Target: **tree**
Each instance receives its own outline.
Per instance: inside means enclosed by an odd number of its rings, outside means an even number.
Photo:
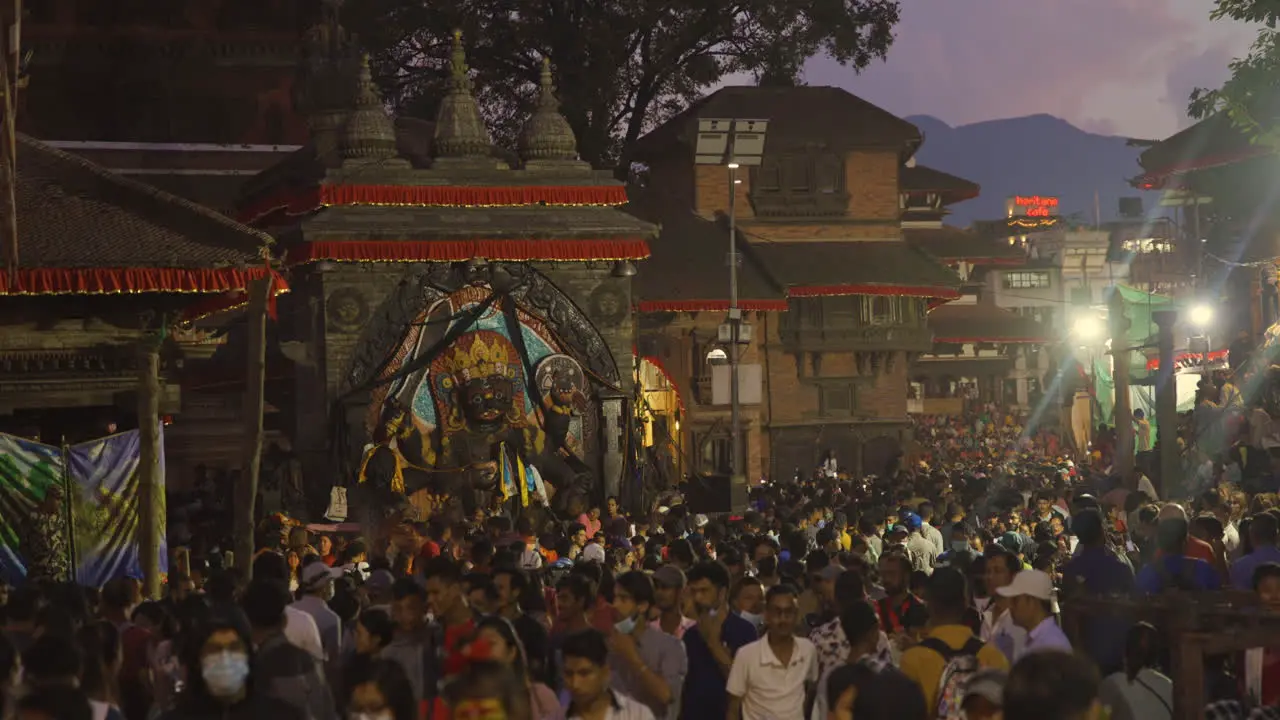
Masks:
[[[1276,29],[1280,18],[1280,4],[1272,0],[1215,0],[1215,6],[1210,16],[1214,20],[1228,20],[1261,26],[1248,54],[1230,62],[1231,76],[1219,89],[1196,88],[1190,96],[1189,112],[1193,118],[1202,119],[1220,112],[1226,113],[1233,123],[1257,143],[1280,148],[1280,123],[1277,123],[1276,102],[1280,88],[1280,32]]]
[[[370,51],[388,100],[403,114],[431,118],[442,91],[452,29],[462,29],[477,93],[496,139],[510,145],[532,106],[543,56],[550,59],[562,111],[576,133],[581,157],[599,167],[627,168],[627,148],[641,135],[732,74],[743,73],[775,83],[798,81],[804,61],[820,52],[857,71],[887,54],[899,16],[899,0],[510,0],[365,0],[349,6],[343,21]]]

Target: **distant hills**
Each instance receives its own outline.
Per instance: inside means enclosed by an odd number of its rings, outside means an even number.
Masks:
[[[974,220],[993,219],[1003,216],[1006,198],[1013,195],[1059,196],[1061,213],[1068,216],[1078,213],[1084,222],[1094,219],[1094,197],[1097,190],[1102,221],[1118,218],[1118,198],[1142,195],[1146,212],[1158,211],[1159,193],[1140,193],[1127,182],[1142,171],[1136,160],[1142,149],[1126,146],[1126,138],[1089,133],[1051,115],[1040,114],[1023,117],[988,121],[953,127],[932,116],[920,115],[906,117],[925,134],[925,143],[915,157],[919,163],[980,183],[981,197],[954,205],[948,222],[963,227]]]

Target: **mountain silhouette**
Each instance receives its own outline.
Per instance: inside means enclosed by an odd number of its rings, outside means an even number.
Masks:
[[[980,183],[981,197],[954,205],[947,222],[964,227],[974,220],[995,219],[1004,216],[1006,198],[1016,195],[1058,196],[1062,216],[1077,215],[1084,222],[1094,221],[1096,192],[1102,221],[1117,219],[1119,197],[1141,196],[1147,214],[1165,215],[1158,205],[1160,193],[1140,192],[1128,184],[1128,180],[1142,172],[1136,160],[1142,148],[1128,146],[1124,137],[1088,133],[1059,118],[1045,114],[981,122],[955,127],[927,114],[906,117],[925,134],[925,142],[915,157],[918,163]]]

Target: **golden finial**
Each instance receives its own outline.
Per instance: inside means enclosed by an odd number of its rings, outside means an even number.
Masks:
[[[460,88],[465,85],[468,68],[466,64],[466,59],[465,52],[462,45],[462,31],[456,28],[453,32],[453,37],[451,53],[451,73],[455,86]]]

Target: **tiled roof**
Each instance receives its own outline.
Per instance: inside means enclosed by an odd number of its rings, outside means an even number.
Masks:
[[[1019,264],[1026,259],[1025,252],[1016,246],[1012,246],[1005,240],[946,225],[939,228],[903,228],[903,234],[907,242],[933,257],[946,262],[966,261],[976,263],[999,264]]]
[[[671,152],[676,146],[686,146],[691,156],[697,129],[697,120],[713,118],[765,119],[770,121],[766,137],[766,151],[804,147],[815,142],[827,145],[829,149],[875,148],[902,149],[922,141],[921,133],[916,126],[840,88],[811,86],[783,87],[732,86],[723,88],[694,102],[691,106],[639,140],[633,147],[635,158],[641,161]]]
[[[726,223],[706,219],[675,203],[663,203],[649,191],[632,189],[630,193],[631,202],[623,209],[642,220],[660,225],[661,231],[658,237],[650,241],[651,257],[639,264],[639,271],[633,282],[633,293],[642,312],[647,307],[657,311],[665,309],[716,310],[726,307],[729,296],[728,228]],[[739,244],[743,256],[738,277],[739,299],[747,309],[786,309],[786,294],[758,265],[740,235]]]
[[[215,268],[260,263],[260,249],[272,242],[269,236],[238,223],[214,211],[110,171],[24,135],[18,135],[17,199],[20,267],[25,268]]]
[[[750,250],[773,277],[795,294],[801,288],[861,288],[860,293],[872,294],[877,288],[909,290],[914,294],[942,297],[956,296],[961,283],[957,275],[934,259],[904,241],[850,241],[824,242],[757,242],[751,244]]]
[[[900,189],[905,192],[937,192],[946,195],[951,202],[977,197],[980,193],[980,186],[974,182],[924,165],[916,165],[911,167],[903,166],[900,171]]]
[[[963,304],[949,303],[936,308],[929,313],[928,320],[929,327],[933,330],[935,343],[965,343],[978,342],[1033,343],[1044,342],[1047,338],[1046,330],[1033,319],[1021,316],[1003,308],[987,304]]]

